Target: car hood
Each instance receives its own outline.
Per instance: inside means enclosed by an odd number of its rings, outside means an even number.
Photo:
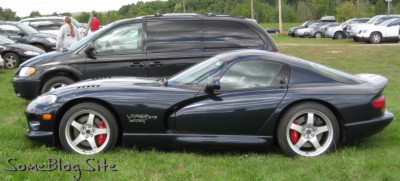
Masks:
[[[42,54],[46,52],[41,49],[31,45],[18,43],[14,43],[16,44],[8,44],[3,46],[11,48],[26,50],[24,51],[31,51],[38,52]]]
[[[35,57],[28,60],[21,64],[20,67],[34,67],[42,62],[54,59],[54,58],[65,55],[65,54],[69,54],[69,52],[49,52]]]

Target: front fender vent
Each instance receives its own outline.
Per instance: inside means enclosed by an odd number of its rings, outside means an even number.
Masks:
[[[106,79],[110,79],[112,77],[97,77],[95,78],[90,79],[93,80],[97,80]]]
[[[96,88],[101,86],[99,85],[89,85],[85,86],[78,86],[77,89],[81,89],[90,88]]]

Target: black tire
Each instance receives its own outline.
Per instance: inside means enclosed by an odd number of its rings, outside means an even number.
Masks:
[[[338,32],[335,33],[334,36],[335,39],[344,39],[344,35],[343,32],[338,31]]]
[[[382,42],[382,35],[378,32],[375,32],[371,33],[369,40],[371,43],[376,44]]]
[[[10,69],[18,67],[20,63],[20,57],[16,54],[12,52],[10,52],[6,53],[3,57],[4,63],[4,67],[8,69]]]
[[[119,127],[117,122],[114,116],[108,109],[103,106],[96,103],[86,102],[74,106],[69,109],[63,116],[60,123],[59,130],[59,135],[60,141],[64,149],[70,152],[89,155],[107,151],[115,146],[117,142],[119,133]],[[106,135],[103,143],[99,144],[97,136],[101,135]],[[104,134],[98,132],[97,133],[98,129],[104,131]],[[100,127],[100,123],[106,126],[104,127]],[[94,144],[94,149],[92,144]],[[80,129],[76,128],[79,127]]]
[[[289,156],[318,156],[330,151],[335,148],[339,140],[339,127],[337,119],[330,109],[323,105],[312,102],[303,102],[305,103],[298,104],[288,109],[284,114],[279,121],[279,124],[277,128],[277,141],[283,152]]]
[[[74,83],[75,81],[68,77],[64,76],[57,76],[48,80],[44,85],[42,89],[41,94],[43,94],[53,89],[54,89],[68,85]]]
[[[43,45],[39,44],[34,44],[32,45],[43,50],[46,52],[47,52],[46,49]]]

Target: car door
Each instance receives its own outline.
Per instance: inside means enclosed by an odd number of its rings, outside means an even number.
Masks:
[[[246,59],[233,64],[222,76],[219,80],[222,89],[213,94],[205,93],[198,95],[199,101],[193,103],[182,108],[176,112],[176,132],[181,133],[206,134],[243,135],[254,135],[269,118],[284,97],[287,91],[287,81],[289,77],[290,69],[288,65],[277,62],[259,59]]]
[[[169,20],[147,20],[147,43],[148,77],[157,77],[170,76],[192,65],[204,60],[203,24],[201,18],[194,18],[190,20],[173,19]]]
[[[110,76],[128,76],[145,77],[147,76],[146,69],[146,55],[144,50],[143,31],[143,27],[142,23],[129,23],[131,24],[126,24],[116,27],[105,33],[94,41],[91,46],[95,49],[93,52],[96,59],[90,58],[88,57],[85,64],[85,74],[86,78]]]
[[[389,24],[387,26],[385,29],[386,38],[394,39],[392,38],[398,39],[400,28],[400,19],[396,19],[398,20],[395,20]]]

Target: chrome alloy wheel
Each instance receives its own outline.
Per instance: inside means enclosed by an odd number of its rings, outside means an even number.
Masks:
[[[381,36],[379,34],[375,33],[372,35],[371,36],[371,42],[376,43],[382,42],[381,41]]]
[[[323,154],[330,146],[333,142],[334,133],[331,121],[325,114],[319,111],[315,110],[305,110],[296,114],[291,118],[286,130],[286,134],[289,145],[293,151],[300,155],[305,156],[317,156]]]
[[[15,68],[17,65],[18,60],[17,59],[14,55],[10,55],[5,57],[4,58],[4,64],[6,68]]]
[[[105,148],[108,143],[110,139],[110,127],[107,120],[103,116],[97,112],[90,110],[83,110],[74,114],[68,121],[65,128],[65,133],[67,142],[72,149],[76,152],[83,154],[94,154],[100,152]],[[99,142],[99,136],[105,136],[105,140]],[[101,124],[105,124],[104,128],[102,128]]]

